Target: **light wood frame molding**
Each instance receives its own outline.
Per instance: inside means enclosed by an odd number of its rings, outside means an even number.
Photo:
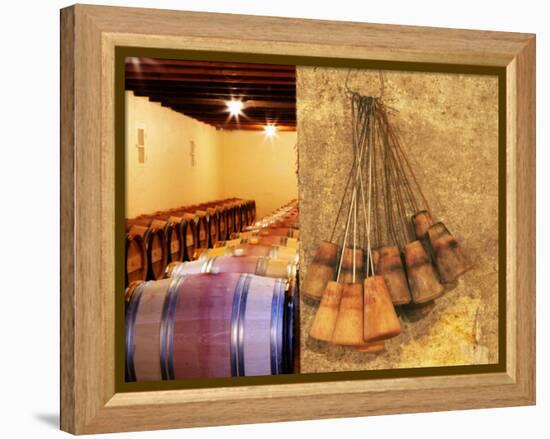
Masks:
[[[535,35],[525,34],[325,21],[96,6],[77,5],[61,10],[61,429],[76,434],[371,415],[535,404]],[[114,362],[115,307],[112,300],[114,280],[114,55],[116,46],[131,46],[326,57],[506,67],[506,206],[507,357],[505,372],[447,376],[345,381],[120,393],[115,393]]]

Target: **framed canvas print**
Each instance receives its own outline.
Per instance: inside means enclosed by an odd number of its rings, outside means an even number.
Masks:
[[[78,5],[61,10],[61,378],[61,428],[75,434],[535,404],[535,37],[529,34],[490,32]]]

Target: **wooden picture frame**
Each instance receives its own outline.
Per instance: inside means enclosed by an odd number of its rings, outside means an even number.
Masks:
[[[188,12],[77,5],[61,10],[61,429],[76,434],[386,414],[535,404],[535,35],[526,34],[476,31]],[[506,202],[505,240],[506,262],[505,366],[501,371],[437,376],[416,376],[320,382],[289,383],[172,390],[117,392],[115,373],[115,244],[114,212],[117,201],[115,194],[115,48],[131,46],[273,55],[310,56],[413,63],[491,66],[505,72]]]

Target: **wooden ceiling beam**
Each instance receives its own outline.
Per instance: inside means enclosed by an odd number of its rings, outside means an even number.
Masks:
[[[233,120],[229,120],[221,118],[210,118],[203,115],[191,115],[187,113],[180,113],[189,117],[210,123],[213,123],[223,125],[260,125],[264,126],[267,124],[272,124],[277,126],[282,125],[296,125],[296,121],[291,119],[280,119],[269,121],[264,121],[256,119],[239,119],[239,123]]]
[[[211,121],[196,119],[200,122],[213,126],[219,129],[230,130],[239,130],[237,129],[247,130],[254,129],[252,130],[264,131],[265,127],[265,124],[252,123],[250,124],[228,124],[220,123],[215,121]],[[276,126],[278,131],[296,131],[296,124],[277,124]]]
[[[253,115],[243,116],[239,117],[239,121],[254,121],[257,123],[271,123],[279,121],[283,122],[284,121],[295,122],[297,118],[292,115],[280,115],[260,114],[258,115]],[[227,121],[231,120],[235,120],[235,118],[229,118],[227,114],[216,114],[201,112],[197,112],[189,110],[175,108],[171,108],[172,110],[186,115],[192,117],[200,117],[215,120]]]
[[[294,131],[296,126],[296,101],[295,66],[237,63],[223,63],[206,61],[163,60],[157,59],[128,58],[126,64],[125,89],[131,90],[137,95],[147,96],[152,102],[158,102],[163,106],[210,125],[225,129],[240,129],[263,130],[266,123],[275,123],[279,129]],[[244,103],[243,113],[238,120],[228,115],[226,101],[232,98],[242,99]]]
[[[246,84],[262,84],[269,85],[274,84],[287,85],[291,85],[295,84],[295,80],[291,78],[254,77],[233,77],[209,75],[164,74],[160,73],[128,73],[126,76],[126,80],[147,82],[151,80],[158,81],[200,82],[205,82],[212,83],[216,82],[224,84],[228,83],[239,84],[239,87],[246,87]]]
[[[158,102],[164,107],[168,107],[184,111],[190,111],[199,112],[207,114],[220,115],[229,115],[229,111],[227,111],[226,107],[210,107],[198,105],[187,105],[179,103],[172,103],[162,101],[164,102]],[[245,110],[240,114],[245,115],[262,115],[266,114],[271,115],[290,115],[295,116],[296,112],[293,108],[283,109],[257,108],[250,108]]]
[[[236,77],[245,77],[249,76],[254,77],[285,78],[295,79],[296,76],[294,71],[261,70],[241,69],[213,68],[181,67],[163,66],[126,66],[126,75],[135,74],[150,74],[148,73],[167,75],[173,74],[180,75],[200,75]]]
[[[163,98],[160,100],[168,105],[177,105],[192,106],[197,105],[205,107],[220,107],[223,109],[227,108],[226,99],[194,98]],[[243,102],[243,111],[253,108],[284,109],[289,109],[295,111],[295,102],[291,101],[287,102],[263,100],[247,100]]]
[[[192,60],[184,60],[168,59],[139,57],[126,57],[126,66],[134,65],[159,66],[206,67],[242,69],[271,70],[286,70],[295,71],[297,66],[293,65],[248,63],[227,62]]]
[[[243,118],[239,118],[239,123],[247,123],[264,124],[290,123],[295,124],[297,119],[290,117],[257,117]],[[204,114],[200,114],[173,110],[179,113],[193,118],[198,118],[211,121],[217,121],[221,123],[236,123],[234,118],[229,119],[226,117],[219,117],[211,116]]]
[[[223,127],[222,129],[227,130],[246,130],[261,131],[265,130],[263,126],[260,125],[258,126],[236,127],[228,128]],[[280,126],[282,127],[278,127],[278,131],[285,132],[292,132],[296,131],[296,127],[294,126]]]
[[[227,92],[240,92],[244,90],[245,93],[249,91],[262,91],[295,93],[296,88],[295,83],[283,84],[244,84],[219,82],[215,81],[207,82],[177,81],[159,81],[151,80],[141,81],[126,78],[126,89],[156,89],[169,91],[204,90],[219,90]]]
[[[248,120],[255,121],[258,123],[267,123],[275,121],[296,121],[296,118],[291,115],[267,115],[253,115],[245,117],[239,117],[239,120],[247,121]],[[191,117],[200,117],[213,119],[220,120],[234,120],[234,118],[228,118],[228,115],[224,114],[214,115],[208,113],[200,112],[194,112],[189,110],[185,110],[174,108],[171,109],[173,110]]]
[[[246,93],[246,96],[238,96],[234,93],[228,93],[204,91],[199,90],[195,91],[177,92],[167,92],[154,89],[147,90],[135,90],[134,93],[137,96],[147,96],[152,100],[156,100],[170,98],[176,98],[180,99],[191,98],[217,98],[222,99],[225,101],[233,99],[240,99],[271,100],[295,102],[295,95],[290,93],[286,94],[262,93],[260,92]]]
[[[241,122],[238,123],[234,122],[229,122],[212,119],[206,119],[198,117],[193,117],[193,119],[206,123],[210,125],[214,125],[222,127],[237,126],[259,126],[263,127],[267,124],[256,121],[246,122],[247,123]],[[272,124],[277,127],[292,126],[296,126],[295,122],[279,122],[281,123],[276,123]]]
[[[294,115],[284,114],[285,115],[277,114],[257,114],[255,115],[250,115],[240,116],[237,120],[244,121],[256,121],[256,123],[264,123],[267,121],[285,120],[292,121],[296,121],[296,117]],[[172,108],[172,110],[179,112],[192,117],[201,117],[210,119],[221,120],[236,120],[236,117],[231,117],[226,113],[221,113],[215,114],[206,112],[189,110],[177,108]]]

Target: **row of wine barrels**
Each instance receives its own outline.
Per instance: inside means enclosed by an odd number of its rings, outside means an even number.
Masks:
[[[235,198],[233,199],[222,200],[188,206],[184,206],[170,210],[169,212],[182,212],[194,213],[199,211],[215,217],[213,222],[219,221],[221,232],[216,239],[223,239],[233,232],[237,232],[254,223],[256,214],[256,205],[254,200],[244,200]]]
[[[217,256],[257,256],[274,258],[297,262],[299,259],[299,249],[295,247],[288,247],[277,245],[265,245],[245,243],[244,244],[232,245],[224,247],[218,247],[202,251],[198,258],[199,260]]]
[[[168,256],[166,248],[167,237],[163,228],[157,227],[147,227],[133,224],[128,226],[126,242],[126,271],[127,283],[132,280],[159,279],[163,278],[165,269],[168,262]],[[145,250],[145,255],[142,254]]]
[[[288,214],[272,216],[266,217],[252,225],[247,227],[246,230],[251,230],[263,228],[268,227],[283,227],[290,228],[299,229],[299,215],[297,212],[293,212]]]
[[[221,247],[237,246],[241,244],[247,244],[274,245],[290,247],[295,248],[299,248],[299,242],[298,238],[293,238],[284,236],[272,235],[262,236],[261,234],[252,236],[223,241],[218,241],[214,246],[214,248]]]
[[[254,230],[271,227],[278,228],[278,227],[299,229],[299,213],[297,200],[294,200],[286,205],[272,212],[264,217],[259,221],[248,227],[247,230]]]
[[[153,280],[162,278],[167,264],[173,262],[193,260],[197,254],[196,249],[213,248],[219,240],[226,240],[235,232],[252,223],[255,217],[255,202],[251,200],[227,199],[196,205],[172,209],[148,215],[142,215],[126,221],[127,232],[126,241],[126,283],[136,280]],[[136,234],[142,238],[135,238]]]
[[[299,230],[294,228],[284,227],[273,227],[269,226],[271,227],[266,227],[232,234],[232,239],[240,238],[244,238],[258,236],[278,236],[294,238],[299,238]]]
[[[298,265],[296,261],[287,259],[273,258],[262,256],[213,256],[194,261],[184,262],[175,262],[168,265],[166,272],[166,277],[176,277],[186,275],[204,273],[247,273],[261,276],[277,278],[283,278],[292,281],[296,278],[297,268]]]
[[[125,281],[127,285],[134,281],[141,281],[147,279],[148,271],[148,261],[146,243],[140,234],[127,234],[126,239],[125,257],[126,257],[126,277]]]
[[[294,308],[297,304],[297,295],[283,279],[236,273],[220,273],[216,274],[195,274],[155,281],[133,283],[127,290],[126,322],[125,326],[126,376],[128,381],[150,381],[223,377],[274,375],[294,372],[295,342],[294,335]]]
[[[163,217],[170,216],[181,217],[187,214],[193,217],[199,237],[197,236],[199,247],[211,247],[218,240],[227,239],[232,233],[241,231],[252,222],[255,214],[255,202],[250,200],[229,200],[231,201],[214,202],[171,209],[165,212],[158,212],[148,216],[153,217]]]

